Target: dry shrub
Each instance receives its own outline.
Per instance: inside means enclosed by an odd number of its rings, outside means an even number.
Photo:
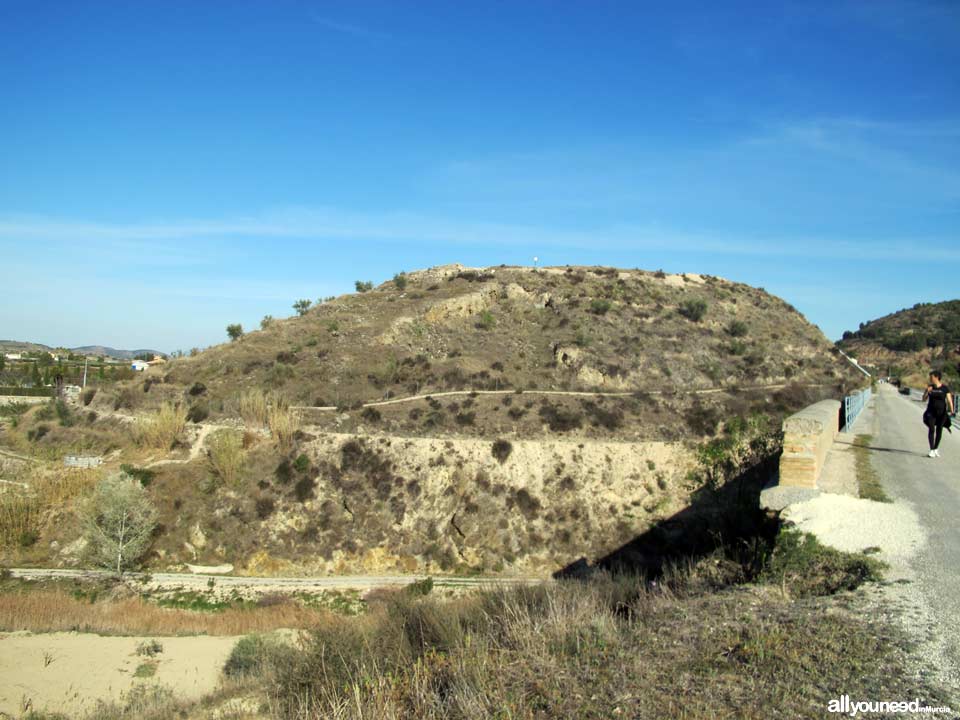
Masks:
[[[264,675],[275,715],[284,718],[417,718],[421,720],[464,720],[482,717],[542,718],[615,717],[767,718],[776,706],[784,717],[807,717],[811,707],[823,706],[831,696],[821,679],[828,676],[862,694],[885,692],[941,698],[947,694],[906,676],[906,654],[897,649],[898,635],[890,626],[868,624],[848,612],[824,612],[832,606],[790,602],[755,588],[676,593],[661,582],[648,585],[643,577],[598,575],[588,580],[492,591],[440,605],[430,600],[404,600],[334,625],[322,624],[301,647],[273,660]]]
[[[37,466],[19,479],[26,484],[26,488],[11,486],[0,495],[0,547],[29,546],[39,535],[42,528],[45,514],[52,509],[62,509],[76,498],[84,495],[95,485],[101,474],[99,470],[89,469],[68,469],[60,467],[51,468]]]
[[[70,631],[110,634],[128,634],[157,636],[189,634],[238,635],[255,632],[267,632],[282,628],[314,628],[331,617],[329,611],[292,603],[276,604],[260,608],[230,608],[214,613],[160,607],[138,597],[120,600],[91,603],[57,590],[30,590],[25,592],[0,592],[0,629],[7,631],[51,632]]]
[[[18,492],[6,492],[0,496],[0,547],[13,547],[31,544],[30,539],[35,539],[40,528],[41,512],[40,504],[35,496]]]
[[[244,421],[248,424],[262,427],[268,425],[269,412],[271,405],[271,395],[258,388],[255,388],[241,393],[239,397],[239,412]]]
[[[187,410],[178,404],[164,403],[155,415],[140,420],[137,430],[137,439],[140,444],[149,447],[165,450],[169,450],[185,428],[187,420]]]
[[[92,714],[88,716],[101,720],[163,720],[186,717],[193,703],[189,700],[178,698],[169,686],[146,683],[134,685],[122,696],[121,700],[98,700]],[[39,720],[46,719],[47,715],[39,716],[31,712],[29,717]],[[48,716],[52,719],[62,716]]]
[[[216,433],[209,442],[208,457],[212,470],[223,483],[232,487],[236,487],[238,483],[245,459],[245,453],[243,447],[243,438],[239,432],[227,430]]]
[[[288,407],[282,406],[272,407],[269,414],[268,422],[271,433],[281,447],[288,447],[292,444],[294,436],[299,428],[299,417],[296,412]]]
[[[494,716],[497,703],[503,707],[499,678],[507,671],[499,659],[508,655],[534,665],[549,664],[554,671],[562,664],[552,658],[576,657],[582,647],[617,647],[622,630],[614,609],[645,594],[642,583],[634,581],[624,584],[602,579],[591,585],[574,583],[497,589],[450,601],[411,597],[408,592],[389,595],[384,604],[348,621],[317,626],[296,654],[284,656],[285,666],[274,668],[272,682],[281,717],[379,717],[458,718]]]
[[[59,467],[49,468],[35,471],[30,482],[44,508],[62,507],[76,498],[84,496],[94,487],[104,474],[101,469],[76,469]]]

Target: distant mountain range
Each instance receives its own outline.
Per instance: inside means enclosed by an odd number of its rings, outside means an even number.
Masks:
[[[70,348],[57,348],[37,343],[7,340],[0,340],[0,352],[8,353],[13,352],[48,352],[53,353],[57,350],[66,350],[81,355],[98,356],[102,355],[106,357],[128,360],[142,354],[159,355],[165,355],[165,353],[150,349],[139,349],[127,350],[98,345],[81,346]]]

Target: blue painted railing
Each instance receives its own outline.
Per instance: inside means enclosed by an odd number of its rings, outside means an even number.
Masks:
[[[856,419],[865,407],[871,398],[872,393],[870,388],[860,391],[855,391],[850,395],[844,397],[843,402],[843,425],[842,430],[848,431]]]

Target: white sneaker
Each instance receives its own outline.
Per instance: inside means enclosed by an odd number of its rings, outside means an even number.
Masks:
[[[936,451],[931,449],[928,454],[929,459],[930,458],[934,458],[937,457]]]
[[[935,449],[933,452],[937,458],[941,457],[938,449]]]

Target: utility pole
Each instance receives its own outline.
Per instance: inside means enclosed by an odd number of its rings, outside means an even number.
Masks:
[[[82,386],[84,388],[86,387],[87,375],[87,369],[88,359],[85,355],[85,360],[83,377]]]

